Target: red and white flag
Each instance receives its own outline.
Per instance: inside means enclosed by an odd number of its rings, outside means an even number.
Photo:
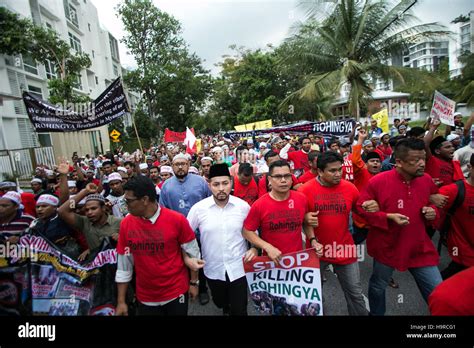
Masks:
[[[194,154],[196,151],[196,138],[194,134],[194,130],[187,127],[186,128],[186,137],[183,142],[187,147],[186,153]]]

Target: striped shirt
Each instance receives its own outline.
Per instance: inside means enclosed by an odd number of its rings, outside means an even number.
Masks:
[[[14,219],[7,223],[0,224],[0,239],[7,238],[13,236],[21,236],[30,225],[35,218],[29,215],[23,213],[19,209],[18,212]]]

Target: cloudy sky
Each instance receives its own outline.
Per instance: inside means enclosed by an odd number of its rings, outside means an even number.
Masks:
[[[298,0],[153,0],[156,6],[172,15],[181,22],[183,29],[183,36],[192,51],[202,58],[206,68],[217,74],[219,69],[213,65],[222,60],[222,55],[231,53],[229,46],[233,44],[253,49],[263,48],[268,44],[278,45],[281,41],[289,35],[292,24],[305,18],[305,13],[297,4]],[[474,4],[472,0],[419,0],[414,9],[414,14],[419,17],[421,23],[437,21],[449,27],[450,21],[461,14],[465,14],[474,9]],[[119,40],[124,34],[123,26],[114,9],[121,0],[92,0],[98,11],[101,24]],[[137,67],[132,57],[127,54],[126,47],[120,43],[120,55],[122,64],[126,67]]]

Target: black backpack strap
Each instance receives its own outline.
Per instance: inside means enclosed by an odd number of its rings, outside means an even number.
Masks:
[[[463,204],[465,197],[465,190],[464,181],[462,180],[456,180],[455,183],[458,189],[458,190],[456,198],[448,212],[451,216],[454,214],[458,207],[459,207]]]

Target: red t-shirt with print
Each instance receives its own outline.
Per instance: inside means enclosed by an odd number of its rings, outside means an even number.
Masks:
[[[308,153],[305,153],[301,150],[298,151],[288,152],[288,160],[292,161],[294,164],[294,169],[304,169],[305,172],[310,170],[310,167],[308,157]]]
[[[141,302],[160,302],[170,300],[187,292],[189,288],[189,278],[188,271],[183,261],[181,245],[190,242],[196,237],[187,220],[183,215],[161,206],[159,216],[153,225],[149,220],[129,214],[121,221],[117,250],[118,254],[124,255],[128,251],[133,255],[134,263],[134,270],[136,274],[136,291],[137,299]]]
[[[465,194],[463,204],[456,209],[451,219],[451,224],[450,229],[447,235],[447,240],[448,250],[452,260],[465,266],[474,266],[474,187],[464,181]],[[449,185],[443,186],[438,190],[440,194],[448,196],[448,202],[444,210],[448,211],[453,204],[458,194],[458,186],[454,183]]]
[[[325,248],[324,254],[321,258],[322,261],[339,264],[349,264],[356,261],[356,257],[355,253],[338,252],[338,247],[344,248],[355,244],[349,230],[349,214],[356,203],[359,195],[357,188],[351,183],[345,180],[341,180],[340,184],[335,186],[329,187],[323,186],[316,180],[312,180],[297,189],[304,194],[308,202],[308,211],[315,212],[319,211],[318,218],[319,225],[314,230],[315,235],[319,241]],[[331,253],[327,252],[326,245],[330,246]],[[310,248],[309,240],[306,247]]]
[[[426,161],[425,172],[430,175],[434,179],[438,179],[442,182],[440,186],[448,185],[452,183],[457,180],[462,180],[464,177],[458,161],[447,161],[440,159],[435,156],[430,156]]]
[[[311,180],[316,178],[317,176],[317,174],[313,174],[310,169],[309,171],[306,171],[303,175],[298,178],[298,184],[303,184]]]
[[[276,201],[268,193],[260,198],[252,205],[247,217],[244,222],[244,228],[250,231],[256,231],[259,227],[261,230],[260,237],[267,242],[279,250],[284,254],[299,251],[303,249],[302,233],[302,227],[305,213],[307,212],[307,202],[305,197],[300,193],[291,190],[289,198],[283,201]]]
[[[267,186],[267,180],[268,182],[267,175],[269,174],[264,174],[260,179],[258,185],[258,192],[259,198],[263,196],[268,193]],[[299,183],[299,180],[296,176],[292,174],[292,188]]]
[[[249,184],[245,185],[241,184],[238,178],[238,176],[234,176],[234,190],[233,195],[245,201],[251,206],[258,198],[258,188],[257,184],[254,179],[255,178],[252,178]]]

